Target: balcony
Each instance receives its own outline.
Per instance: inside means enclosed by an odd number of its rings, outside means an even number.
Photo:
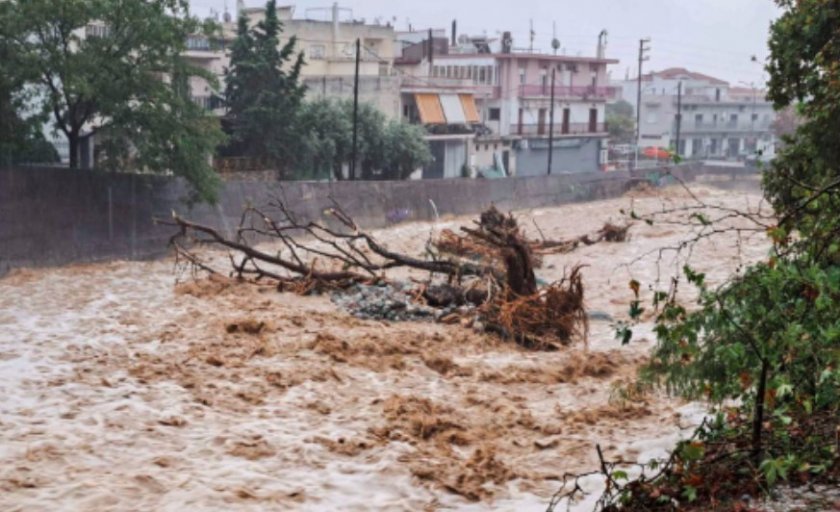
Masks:
[[[607,124],[603,122],[591,124],[589,123],[571,123],[564,125],[561,123],[555,123],[554,128],[554,136],[557,137],[587,135],[599,135],[607,133]],[[549,133],[549,126],[547,122],[543,124],[512,124],[510,127],[510,135],[534,136],[548,137]]]
[[[763,120],[749,121],[738,121],[734,122],[730,121],[714,122],[700,122],[684,119],[680,130],[685,133],[708,132],[744,132],[748,133],[753,132],[765,132],[771,130],[771,123]]]
[[[495,85],[480,83],[473,80],[465,79],[457,79],[434,77],[402,76],[402,86],[403,92],[438,92],[443,91],[472,93],[481,98],[497,99],[501,97],[501,88]]]
[[[616,93],[616,88],[612,87],[580,86],[554,86],[554,95],[556,100],[571,99],[609,99],[614,97]],[[519,98],[536,98],[547,99],[551,97],[551,87],[547,85],[530,85],[527,84],[519,86]]]

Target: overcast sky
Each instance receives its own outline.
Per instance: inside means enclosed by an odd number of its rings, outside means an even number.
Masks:
[[[607,56],[622,61],[611,68],[614,78],[623,78],[628,71],[632,78],[636,75],[639,38],[650,36],[652,49],[645,71],[678,66],[715,76],[738,86],[740,81],[762,83],[767,79],[762,65],[751,62],[753,54],[763,63],[767,56],[767,35],[770,22],[780,14],[772,0],[581,0],[573,2],[565,0],[422,0],[411,2],[399,2],[392,0],[345,0],[339,5],[352,9],[355,18],[395,20],[397,29],[405,30],[410,22],[414,28],[449,28],[453,19],[457,19],[460,33],[496,35],[503,30],[512,31],[515,47],[527,47],[531,18],[536,32],[535,47],[549,52],[552,38],[552,23],[556,21],[557,37],[568,55],[594,56],[598,33],[604,28],[609,32]],[[302,17],[307,8],[328,7],[331,1],[316,0],[280,1],[279,5],[294,3],[297,17]],[[211,8],[222,12],[226,0],[191,0],[195,14],[207,14]],[[246,6],[264,5],[264,0],[246,0]],[[227,0],[228,5],[233,11],[237,0]]]

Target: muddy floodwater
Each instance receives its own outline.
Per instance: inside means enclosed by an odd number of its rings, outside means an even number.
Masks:
[[[537,277],[551,282],[576,263],[582,263],[587,305],[592,315],[590,338],[553,353],[532,352],[461,325],[359,320],[338,309],[327,296],[302,297],[220,279],[195,281],[175,272],[172,260],[81,265],[53,269],[17,270],[0,280],[0,510],[152,510],[156,511],[211,510],[544,510],[564,473],[597,470],[596,443],[608,456],[640,461],[659,456],[703,417],[703,407],[656,393],[625,399],[616,390],[633,377],[655,343],[650,323],[636,328],[636,339],[624,348],[615,339],[613,321],[624,318],[632,293],[627,282],[637,278],[645,294],[657,275],[666,282],[677,267],[672,253],[656,251],[688,237],[686,226],[664,223],[633,225],[628,243],[599,243],[568,254],[546,256]],[[621,209],[645,212],[694,203],[694,198],[677,188],[637,193],[611,200],[516,213],[530,237],[565,238],[594,232],[607,221],[622,222]],[[768,247],[762,236],[746,241],[729,234],[695,247],[693,264],[719,283],[744,263],[765,257]],[[421,255],[430,232],[470,223],[470,218],[445,218],[436,223],[405,224],[375,233],[390,248]],[[758,206],[760,195],[700,186],[695,191],[703,201],[739,208]]]

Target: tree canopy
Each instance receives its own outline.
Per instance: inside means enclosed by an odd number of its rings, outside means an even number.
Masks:
[[[265,161],[275,166],[286,167],[295,159],[299,138],[295,125],[295,118],[306,90],[299,82],[299,77],[304,61],[302,51],[295,56],[296,38],[292,36],[280,47],[282,24],[278,18],[275,0],[267,1],[264,19],[252,27],[246,15],[242,12],[238,21],[237,37],[232,45],[230,66],[226,73],[226,101],[228,109],[226,125],[232,140],[224,152],[231,156],[247,156]]]
[[[48,113],[56,130],[64,134],[68,140],[71,169],[80,165],[79,147],[83,138],[95,135],[103,151],[101,161],[106,165],[154,171],[170,171],[186,178],[199,199],[214,200],[218,179],[208,159],[223,137],[219,125],[191,100],[187,84],[191,77],[201,77],[211,83],[215,80],[212,75],[189,63],[184,56],[188,36],[212,31],[214,27],[189,15],[188,0],[147,0],[143,1],[109,0],[12,0],[0,3],[0,46],[10,47],[13,60],[8,68],[19,88],[29,92],[42,113]]]
[[[413,172],[431,159],[431,154],[420,127],[388,119],[372,105],[360,103],[358,114],[358,159],[359,179],[406,179]],[[350,100],[321,99],[304,103],[297,119],[298,132],[301,142],[295,164],[299,177],[344,179],[343,169],[352,160],[352,134],[353,104]]]
[[[29,117],[21,114],[26,111],[27,96],[21,85],[20,77],[16,77],[9,68],[11,61],[13,63],[12,48],[0,41],[0,164],[27,163],[50,163],[58,161],[58,155],[55,149],[45,138],[40,129],[44,118],[33,112]]]

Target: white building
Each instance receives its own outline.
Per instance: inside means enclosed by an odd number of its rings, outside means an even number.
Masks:
[[[678,149],[679,154],[686,158],[709,159],[741,159],[759,152],[767,159],[775,155],[775,137],[772,130],[775,113],[763,90],[753,88],[733,87],[726,81],[682,68],[671,68],[642,76],[642,96],[640,122],[640,146]],[[621,88],[620,97],[636,109],[638,80],[625,80],[613,84]],[[682,121],[678,123],[679,92],[680,84],[682,89],[681,103]],[[679,148],[676,148],[678,125],[680,137]]]

